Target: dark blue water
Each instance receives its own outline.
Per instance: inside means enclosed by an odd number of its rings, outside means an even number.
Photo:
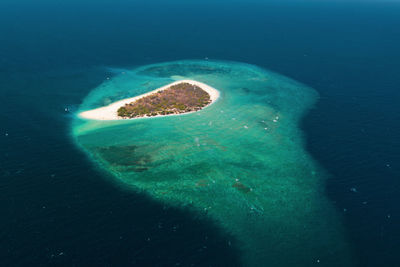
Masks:
[[[302,123],[307,137],[307,148],[331,175],[326,192],[344,217],[347,234],[360,266],[400,266],[400,234],[400,123],[400,3],[376,1],[363,2],[309,1],[251,1],[182,3],[115,1],[6,1],[0,3],[0,225],[0,266],[68,265],[123,266],[127,265],[184,266],[232,266],[240,264],[240,253],[227,242],[233,238],[211,223],[197,218],[189,212],[165,207],[143,196],[115,186],[104,173],[100,173],[70,141],[68,133],[71,114],[63,109],[74,110],[89,91],[110,76],[109,67],[123,68],[163,61],[205,57],[251,63],[276,71],[314,87],[322,98]]]

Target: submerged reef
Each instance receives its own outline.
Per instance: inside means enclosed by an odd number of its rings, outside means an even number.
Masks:
[[[318,263],[323,266],[347,266],[351,264],[351,255],[344,234],[340,217],[324,192],[326,175],[304,148],[303,134],[299,128],[299,122],[318,97],[314,90],[302,84],[283,76],[249,64],[219,61],[177,61],[139,67],[117,76],[95,88],[83,101],[80,110],[96,108],[116,100],[138,95],[176,80],[191,79],[207,84],[220,90],[220,98],[216,103],[200,111],[179,116],[170,116],[146,119],[111,121],[93,121],[76,118],[73,124],[73,136],[77,145],[85,151],[98,166],[110,172],[121,185],[145,192],[154,199],[168,205],[189,208],[195,213],[213,221],[224,231],[236,237],[236,241],[227,240],[227,244],[240,248],[243,266],[308,266]]]

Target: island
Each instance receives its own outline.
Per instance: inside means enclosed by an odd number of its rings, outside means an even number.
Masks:
[[[211,102],[210,95],[205,91],[196,85],[185,82],[176,84],[164,90],[159,91],[148,96],[141,98],[118,109],[118,116],[126,118],[132,118],[150,116],[177,114],[198,111]]]
[[[130,119],[151,117],[177,115],[199,111],[213,103],[219,96],[219,91],[212,87],[200,82],[192,80],[180,80],[159,88],[147,93],[131,98],[121,100],[104,107],[99,108],[82,112],[78,115],[82,118],[94,120],[109,120]]]

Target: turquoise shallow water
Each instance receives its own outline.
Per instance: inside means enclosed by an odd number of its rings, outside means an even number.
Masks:
[[[298,123],[307,110],[314,104],[318,97],[313,89],[283,76],[251,65],[233,62],[209,61],[177,61],[140,67],[132,70],[118,70],[116,75],[93,90],[84,100],[78,112],[102,106],[117,100],[142,94],[178,79],[193,79],[210,85],[219,90],[222,96],[212,105],[198,112],[179,116],[118,121],[88,121],[75,118],[72,131],[76,144],[82,148],[99,167],[110,172],[120,185],[145,192],[162,203],[187,209],[198,216],[213,220],[225,231],[233,235],[237,239],[226,241],[242,250],[243,265],[254,266],[267,263],[272,267],[286,264],[307,265],[320,263],[344,266],[351,263],[349,248],[344,237],[339,216],[324,195],[324,182],[326,176],[304,149],[304,139]]]

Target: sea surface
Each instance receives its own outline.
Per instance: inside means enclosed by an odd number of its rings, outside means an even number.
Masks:
[[[400,3],[396,1],[194,1],[189,3],[177,1],[16,1],[2,0],[0,6],[0,266],[335,266],[400,266],[400,260],[400,113]],[[107,124],[82,121],[75,116],[80,111],[152,89],[180,78],[192,78],[210,84],[221,91],[221,99],[197,114]],[[126,161],[124,155],[135,155],[134,162]]]

